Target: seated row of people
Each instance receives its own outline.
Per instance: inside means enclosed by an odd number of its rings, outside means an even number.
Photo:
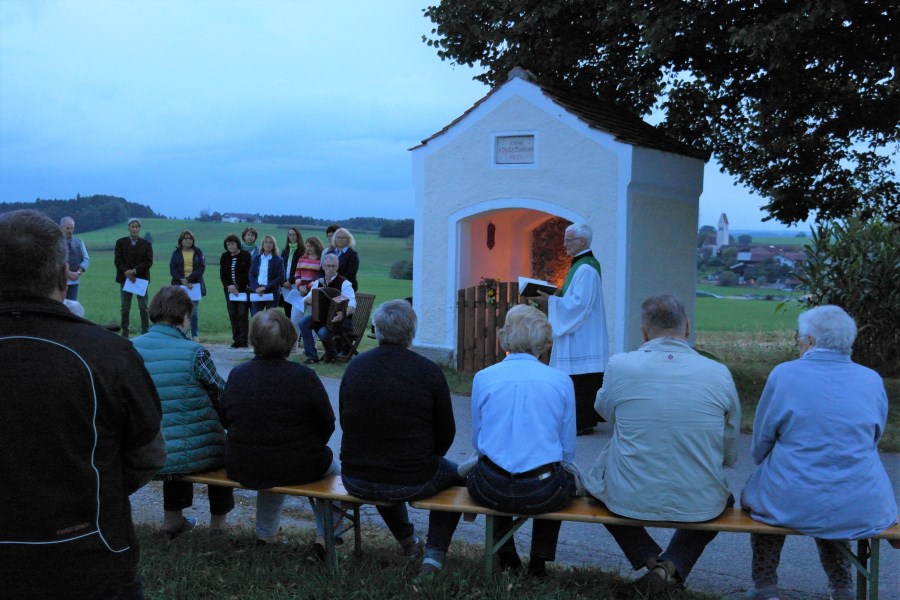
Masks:
[[[250,489],[304,483],[339,472],[348,492],[363,499],[395,501],[397,505],[376,507],[406,557],[422,558],[421,573],[434,574],[442,569],[460,514],[432,511],[426,541],[421,540],[409,518],[405,502],[429,497],[451,486],[466,485],[473,500],[497,511],[533,516],[562,509],[586,490],[614,513],[643,521],[701,522],[714,518],[734,502],[723,472],[736,461],[741,406],[728,368],[695,352],[688,344],[690,325],[681,301],[669,295],[649,298],[642,304],[642,347],[611,358],[594,409],[614,427],[612,438],[584,478],[574,464],[576,435],[574,389],[570,378],[537,360],[552,342],[552,329],[543,312],[522,304],[509,311],[499,337],[507,358],[475,375],[471,394],[473,458],[460,466],[444,458],[456,434],[449,388],[438,366],[410,350],[417,326],[416,314],[405,300],[383,303],[374,317],[379,346],[350,363],[341,382],[339,410],[343,433],[340,465],[327,445],[336,421],[322,384],[310,369],[286,360],[297,339],[295,328],[279,310],[262,311],[252,319],[249,337],[257,359],[232,370],[220,405],[225,434],[210,404],[204,415],[210,429],[198,438],[215,439],[229,476]],[[877,455],[877,442],[885,426],[887,399],[879,376],[848,359],[856,328],[851,318],[838,307],[822,306],[800,316],[801,359],[779,366],[771,375],[758,408],[751,451],[759,466],[744,488],[742,503],[761,522],[788,527],[815,536],[834,598],[851,596],[850,564],[836,546],[880,532],[898,520],[892,486]],[[650,596],[683,584],[715,532],[678,529],[664,551],[642,527],[611,525],[606,526],[636,570],[647,568],[636,586]],[[200,386],[215,394],[222,386],[202,347],[157,326],[134,342],[156,382],[159,351],[178,344],[194,349],[182,358]],[[783,537],[753,535],[754,597],[777,598],[777,564]],[[547,561],[554,561],[561,522],[535,519],[527,573],[545,577]],[[151,318],[187,332],[192,304],[181,289],[163,288],[151,306]],[[189,505],[190,495],[169,480],[164,484],[165,530],[173,536],[194,526],[177,511]],[[271,543],[277,532],[283,496],[261,492],[257,500],[257,538]],[[171,397],[187,410],[191,396],[159,379],[166,438],[178,439],[164,417]],[[174,450],[162,475],[213,468],[215,462],[184,462]],[[518,571],[522,566],[512,536],[499,551],[500,568]],[[318,537],[309,554],[318,560],[324,557],[323,524],[313,501]],[[210,489],[213,528],[225,524],[215,519],[231,506]],[[497,539],[510,527],[511,518],[498,518]],[[836,429],[841,432],[842,444],[821,444]],[[284,395],[285,382],[304,392]],[[178,302],[179,310],[163,310],[165,302]],[[326,273],[336,269],[336,261],[326,259]]]

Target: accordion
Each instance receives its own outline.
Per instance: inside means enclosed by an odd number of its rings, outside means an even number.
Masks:
[[[346,311],[349,303],[349,299],[341,294],[339,290],[326,287],[319,287],[312,290],[311,314],[314,327],[319,328],[324,326],[331,331],[337,332],[343,325],[343,321],[333,322],[333,319],[336,314],[342,313],[346,319]]]

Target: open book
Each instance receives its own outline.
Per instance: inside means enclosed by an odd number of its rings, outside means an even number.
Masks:
[[[556,291],[557,287],[546,281],[539,280],[520,276],[518,279],[519,296],[531,297],[538,296],[538,291],[542,291],[552,296]]]

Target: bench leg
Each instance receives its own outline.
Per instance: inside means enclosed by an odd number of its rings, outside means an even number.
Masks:
[[[843,546],[838,546],[845,555],[850,559],[850,563],[856,568],[856,600],[866,600],[866,585],[869,581],[869,540],[866,539],[856,540],[856,555],[846,550]],[[875,597],[878,598],[878,590],[876,587],[875,592]]]
[[[486,578],[491,579],[493,572],[494,560],[498,552],[502,547],[528,519],[528,517],[515,517],[508,531],[504,532],[500,539],[494,542],[494,533],[495,527],[494,516],[490,515],[486,515],[485,538],[485,570]]]
[[[353,514],[354,538],[354,553],[357,557],[361,555],[361,536],[360,513],[360,509],[361,505],[355,503],[352,510]]]
[[[870,547],[869,574],[869,596],[870,600],[878,600],[879,592],[879,575],[880,577],[879,566],[880,554],[879,539],[873,539],[869,541]]]

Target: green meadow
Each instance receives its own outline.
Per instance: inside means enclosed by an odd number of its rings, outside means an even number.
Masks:
[[[223,343],[230,342],[230,326],[219,276],[219,259],[224,250],[224,238],[231,233],[240,234],[245,224],[211,223],[171,219],[142,219],[142,236],[151,233],[154,250],[154,262],[148,296],[152,298],[158,289],[171,283],[168,264],[180,233],[187,228],[194,234],[197,246],[204,252],[207,260],[205,279],[208,294],[200,303],[200,337],[205,342]],[[79,300],[85,307],[86,318],[98,323],[119,323],[120,315],[119,287],[116,283],[113,251],[116,240],[128,234],[124,224],[83,234],[75,233],[86,243],[92,264],[82,279]],[[354,233],[356,248],[360,252],[359,291],[376,294],[376,305],[391,299],[409,297],[412,292],[412,281],[391,279],[389,273],[391,265],[400,260],[412,260],[412,249],[406,239],[380,238],[376,233]],[[273,235],[281,251],[286,239],[287,226],[254,225],[260,234],[258,242],[266,235]],[[324,232],[316,228],[301,228],[304,238],[314,235],[324,240]],[[132,302],[132,332],[139,318],[135,301]]]
[[[220,255],[224,252],[223,239],[230,233],[240,234],[243,224],[211,223],[172,219],[143,219],[142,235],[151,234],[154,248],[154,265],[151,271],[150,297],[161,287],[170,283],[168,263],[181,230],[189,229],[194,233],[197,245],[207,257],[207,271],[205,277],[208,293],[200,305],[200,333],[203,341],[224,342],[229,339],[230,329],[226,311],[224,295],[219,284],[218,265]],[[800,307],[792,305],[784,312],[776,313],[777,302],[697,298],[695,328],[700,332],[746,332],[793,331]],[[115,282],[113,251],[115,240],[128,234],[123,224],[79,235],[86,242],[91,258],[91,267],[82,279],[79,299],[85,307],[87,318],[100,323],[119,323],[119,287]],[[361,263],[359,275],[360,291],[376,294],[376,305],[388,300],[412,295],[412,281],[391,279],[389,273],[391,265],[400,260],[412,260],[412,250],[407,239],[381,238],[375,233],[354,232]],[[257,227],[261,236],[272,235],[281,249],[285,241],[287,226],[263,225]],[[746,288],[728,288],[700,285],[699,289],[722,295],[736,295],[748,293]],[[324,231],[300,225],[305,238],[313,234],[324,240]],[[772,292],[765,290],[756,290],[750,293],[765,295]]]

